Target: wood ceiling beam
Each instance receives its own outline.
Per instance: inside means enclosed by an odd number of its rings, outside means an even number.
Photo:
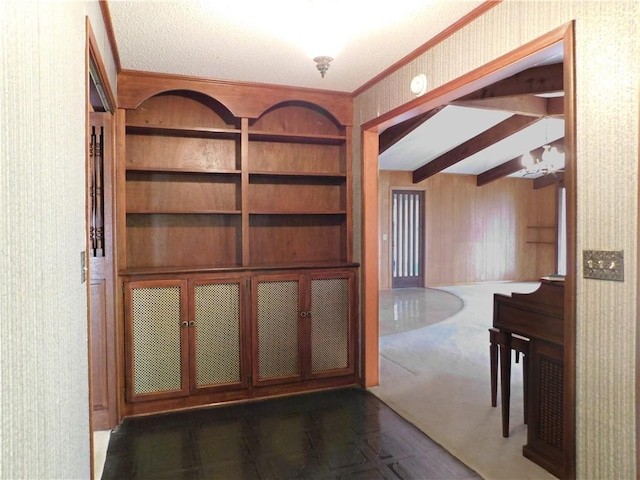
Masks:
[[[522,155],[515,158],[484,172],[476,176],[476,183],[478,187],[482,186],[519,171],[523,169],[522,162]]]
[[[551,117],[564,117],[564,96],[558,97],[547,98],[547,115]]]
[[[455,105],[459,106],[512,112],[516,114],[540,117],[548,116],[548,99],[532,95],[525,95],[514,97],[491,98],[475,100],[459,101],[451,102],[451,105]]]
[[[413,183],[417,183],[438,173],[443,170],[488,147],[493,144],[518,132],[536,122],[540,121],[540,118],[519,115],[515,115],[507,119],[429,162],[413,171]]]
[[[395,144],[401,140],[407,135],[431,118],[446,106],[443,105],[410,119],[388,128],[379,135],[379,154],[381,154]]]
[[[564,91],[563,80],[563,64],[559,63],[531,68],[471,93],[458,99],[458,101],[475,100],[479,100],[491,98],[508,97],[557,93]]]
[[[519,156],[493,168],[479,174],[476,178],[476,183],[478,187],[482,186],[517,172],[523,169],[522,162],[522,155]],[[552,147],[556,147],[563,152],[564,146],[564,139],[560,139],[555,142],[550,143]],[[544,150],[542,146],[531,151],[531,153],[534,158],[540,158]]]

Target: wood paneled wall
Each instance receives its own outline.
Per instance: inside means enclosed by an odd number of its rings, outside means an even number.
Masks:
[[[390,261],[391,191],[397,187],[425,190],[425,286],[451,285],[495,281],[533,281],[556,271],[557,188],[553,186],[533,190],[532,180],[505,178],[477,188],[475,175],[438,174],[417,184],[412,183],[411,172],[395,171],[380,171],[379,179],[380,251],[380,289],[391,289]]]

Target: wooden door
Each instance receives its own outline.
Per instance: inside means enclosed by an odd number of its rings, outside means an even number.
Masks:
[[[307,314],[306,322],[308,326],[308,371],[310,377],[317,378],[351,374],[355,372],[355,277],[355,272],[329,272],[309,274],[309,294],[310,308]]]
[[[302,380],[302,347],[304,343],[303,334],[300,327],[302,311],[300,307],[303,296],[301,275],[296,274],[253,276],[252,286],[253,384],[257,386],[279,384]]]
[[[189,337],[190,383],[192,392],[228,390],[248,387],[248,369],[250,361],[246,323],[245,278],[235,276],[221,278],[191,281],[189,287]]]
[[[111,147],[113,136],[113,117],[111,113],[90,113],[88,180],[88,195],[87,206],[89,222],[89,250],[87,254],[90,274],[89,303],[92,409],[92,426],[94,430],[104,430],[114,428],[117,423],[116,400],[116,377],[114,299],[114,260],[113,213],[113,155]]]
[[[189,394],[188,319],[187,284],[186,280],[150,280],[125,282],[125,334],[126,368],[125,388],[128,401],[133,402],[185,396]]]
[[[392,288],[415,287],[424,287],[424,192],[415,190],[392,190],[392,241],[391,245],[392,251]]]

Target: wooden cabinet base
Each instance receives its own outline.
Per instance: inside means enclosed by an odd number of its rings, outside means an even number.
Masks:
[[[342,388],[360,385],[359,379],[354,375],[337,378],[312,380],[310,381],[284,385],[254,388],[246,391],[229,391],[215,394],[195,395],[169,399],[144,402],[126,403],[122,411],[122,417],[139,416],[143,415],[167,413],[169,412],[189,409],[204,408],[257,400],[286,395],[290,395],[337,388]]]
[[[172,411],[358,384],[357,351],[357,267],[343,265],[333,268],[283,269],[257,271],[169,273],[123,276],[124,311],[122,344],[124,348],[124,394],[121,400],[121,417]]]

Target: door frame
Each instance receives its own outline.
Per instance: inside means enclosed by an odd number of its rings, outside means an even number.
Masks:
[[[563,46],[564,55],[563,66],[565,101],[565,185],[567,189],[567,275],[565,280],[564,359],[564,382],[563,393],[564,435],[563,450],[565,471],[562,478],[575,478],[575,414],[576,396],[575,381],[576,361],[575,357],[576,329],[575,297],[576,293],[576,154],[574,22],[569,22],[530,42],[415,99],[361,125],[362,141],[362,215],[362,383],[364,387],[371,387],[379,384],[379,282],[378,261],[379,250],[378,157],[379,153],[378,132],[400,122],[460,97],[485,85],[487,76],[499,73],[515,63],[560,42]]]
[[[91,132],[91,124],[90,115],[93,110],[90,91],[91,77],[91,63],[95,66],[94,74],[98,76],[101,83],[100,87],[111,112],[115,112],[116,104],[115,96],[111,87],[107,73],[89,17],[87,16],[85,22],[85,163],[85,199],[89,200],[89,190],[91,185],[90,172],[90,156],[89,147]],[[91,306],[91,272],[88,254],[90,247],[90,239],[89,232],[90,220],[89,215],[90,209],[89,205],[85,203],[85,250],[83,254],[87,304],[86,320],[87,324],[87,349],[88,361],[89,421],[90,464],[91,478],[94,478],[93,405],[93,397],[92,378],[93,370],[91,350],[91,342],[92,334],[90,310]],[[106,141],[110,142],[109,148],[115,157],[115,135]],[[115,118],[112,114],[110,131],[115,134]],[[113,317],[115,320],[115,312],[114,305],[106,305],[107,309],[113,309]],[[117,415],[117,402],[113,407]],[[112,180],[112,185],[115,185],[115,176]],[[115,252],[111,251],[113,256],[115,262]],[[115,272],[113,272],[112,279],[115,279]],[[116,171],[114,167],[112,174]],[[115,293],[115,283],[113,287]]]

